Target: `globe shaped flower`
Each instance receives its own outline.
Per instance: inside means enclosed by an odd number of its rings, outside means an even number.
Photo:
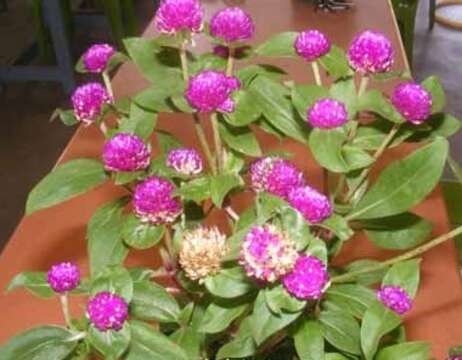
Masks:
[[[348,56],[350,65],[354,70],[363,74],[380,73],[390,71],[394,61],[394,51],[390,40],[382,33],[369,30],[362,32],[355,37],[348,51]]]
[[[395,107],[407,121],[417,125],[422,123],[431,116],[432,100],[432,96],[427,90],[417,83],[411,82],[407,82],[398,85],[394,90],[391,99],[391,101]]]
[[[298,55],[299,55],[308,61],[314,61],[323,56],[329,52],[331,47],[331,44],[328,38],[321,32],[317,30],[308,30],[300,33],[297,37],[294,43],[294,47]]]
[[[186,232],[183,237],[180,247],[179,256],[179,263],[185,272],[186,276],[192,280],[202,282],[208,276],[218,273],[221,267],[221,263],[228,250],[226,243],[226,237],[216,228],[197,227],[196,229]]]
[[[142,221],[149,222],[156,225],[170,223],[174,221],[182,212],[182,208],[181,204],[177,199],[173,197],[173,191],[175,190],[175,186],[168,180],[157,176],[152,176],[147,178],[141,183],[136,186],[134,191],[133,202],[134,212]]]
[[[203,26],[204,11],[199,1],[197,0],[162,0],[155,15],[155,26],[158,31],[162,33],[173,34],[183,31],[200,32]]]
[[[108,292],[100,292],[90,299],[87,305],[87,316],[95,328],[103,332],[110,330],[118,331],[122,329],[128,317],[128,305],[123,298],[115,294]]]
[[[75,264],[68,262],[63,262],[52,266],[47,275],[47,282],[56,293],[65,293],[73,290],[79,286],[80,282],[80,272],[78,268]]]
[[[447,360],[462,360],[462,355],[452,355],[448,357]]]
[[[103,150],[103,160],[106,170],[111,171],[126,172],[143,170],[149,166],[150,160],[150,151],[147,145],[138,136],[126,133],[119,133],[105,143]]]
[[[400,315],[404,314],[410,310],[412,306],[412,300],[405,290],[398,286],[385,285],[380,288],[377,292],[377,298],[388,308]]]
[[[329,286],[330,278],[325,265],[321,260],[314,256],[308,255],[302,255],[297,258],[295,265],[292,271],[282,278],[282,282],[287,291],[296,298],[303,300],[319,300]]]
[[[210,22],[210,32],[212,36],[221,40],[227,43],[232,43],[238,41],[244,41],[249,39],[254,35],[255,27],[251,16],[238,7],[230,7],[219,11],[213,16]]]
[[[243,241],[240,253],[240,263],[244,268],[247,274],[255,279],[267,282],[274,282],[287,273],[292,270],[298,255],[295,242],[289,238],[287,234],[278,230],[274,225],[265,225],[263,226],[254,226],[246,236]]]
[[[234,102],[231,96],[234,91],[240,88],[240,83],[238,79],[234,77],[229,77],[221,72],[211,70],[207,70],[198,74],[190,79],[188,87],[186,91],[186,98],[192,107],[201,112],[210,112],[214,111],[227,112],[234,112]]]
[[[309,186],[300,187],[294,188],[289,192],[288,201],[291,205],[303,215],[306,220],[312,224],[320,223],[331,216],[333,211],[330,199]]]
[[[170,151],[167,156],[166,163],[167,166],[173,169],[180,174],[188,176],[192,175],[196,175],[202,172],[203,168],[203,161],[199,153],[195,149],[189,148],[180,148],[178,149],[174,149]]]
[[[112,98],[101,84],[97,83],[88,83],[77,88],[73,94],[71,100],[76,118],[80,121],[87,125],[93,123],[102,113],[103,106],[106,104],[112,103]]]
[[[348,113],[346,108],[344,104],[340,102],[333,99],[328,98],[324,98],[317,101],[308,109],[307,116],[308,123],[315,128],[328,129],[332,129],[344,125],[348,120]]]
[[[276,157],[265,157],[253,162],[250,168],[251,185],[254,191],[259,192],[265,191],[283,198],[286,199],[292,188],[303,186],[305,182],[302,172],[298,169],[290,161]]]
[[[94,44],[84,53],[83,58],[83,63],[85,68],[88,72],[95,73],[100,73],[106,70],[109,62],[111,58],[115,53],[115,49],[107,44]]]

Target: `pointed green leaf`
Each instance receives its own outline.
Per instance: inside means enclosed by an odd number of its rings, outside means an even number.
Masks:
[[[256,48],[255,53],[261,56],[278,56],[276,57],[285,56],[294,56],[296,55],[294,46],[294,42],[299,33],[296,32],[284,32],[275,35],[271,38]]]
[[[8,292],[20,287],[24,287],[35,295],[41,297],[47,298],[51,297],[55,295],[55,293],[50,286],[47,281],[47,274],[44,272],[23,272],[16,275],[11,281],[8,286],[6,290]]]
[[[348,352],[352,354],[358,355],[361,353],[360,342],[360,327],[356,320],[349,314],[339,311],[334,311],[330,310],[320,312],[319,320],[323,326],[325,339],[332,345],[340,350]]]
[[[294,339],[295,347],[300,360],[325,360],[324,347],[324,339],[323,328],[321,324],[317,321],[309,319],[304,319],[302,323],[298,327],[293,337]]]

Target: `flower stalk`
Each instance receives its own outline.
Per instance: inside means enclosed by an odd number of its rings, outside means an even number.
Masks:
[[[322,78],[321,78],[319,65],[317,61],[312,61],[311,64],[312,69],[316,85],[321,86],[322,86]]]
[[[205,132],[201,124],[200,119],[198,113],[194,113],[193,115],[195,128],[201,147],[207,159],[209,165],[214,176],[217,172],[217,171],[214,158],[211,151],[206,138]]]
[[[223,166],[223,146],[219,132],[219,128],[217,114],[216,112],[212,113],[210,118],[212,126],[214,140],[216,156],[216,163],[218,171],[222,172]]]
[[[235,56],[235,49],[233,46],[229,46],[229,51],[227,64],[226,71],[226,75],[228,76],[232,76],[233,72]]]
[[[65,322],[68,328],[69,327],[70,329],[71,325],[71,319],[69,310],[68,293],[66,292],[59,296],[62,309]]]

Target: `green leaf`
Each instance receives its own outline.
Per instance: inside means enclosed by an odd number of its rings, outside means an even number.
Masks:
[[[345,241],[351,238],[354,234],[354,232],[349,225],[346,219],[340,215],[334,213],[320,224],[321,227],[326,228],[333,232],[340,240]]]
[[[122,356],[129,346],[131,338],[130,324],[126,322],[123,327],[120,331],[109,330],[104,332],[97,330],[94,326],[90,326],[88,332],[88,338],[91,344],[103,355],[105,359],[112,360],[117,360]]]
[[[219,125],[219,132],[224,142],[231,148],[241,153],[251,156],[256,157],[261,156],[262,153],[257,139],[251,129],[247,126],[235,127],[225,123],[221,122]]]
[[[53,206],[87,191],[105,182],[108,178],[105,172],[102,164],[98,161],[90,159],[76,159],[59,166],[47,175],[33,188],[28,197],[26,205],[26,216],[36,211]]]
[[[74,110],[63,110],[59,108],[57,108],[53,113],[50,118],[50,122],[54,120],[58,117],[59,117],[62,123],[67,126],[72,126],[79,123],[79,121],[76,117],[73,111]]]
[[[362,318],[365,312],[376,299],[374,291],[366,287],[356,284],[344,284],[340,285],[332,285],[327,291],[325,297],[326,302],[331,302],[344,311],[358,318]]]
[[[156,84],[143,90],[137,94],[132,98],[133,103],[144,109],[148,111],[155,112],[172,112],[176,110],[171,102],[170,97],[184,90],[184,85],[182,82],[177,84],[171,84],[171,86],[166,87],[162,87]]]
[[[225,148],[223,158],[224,156],[223,172],[227,173],[231,173],[238,174],[243,170],[245,163],[245,156],[237,151],[231,150],[226,151],[226,149]]]
[[[362,321],[361,330],[361,346],[366,359],[367,360],[372,360],[377,350],[381,338],[388,333],[400,325],[401,321],[400,316],[385,307],[382,303],[375,301],[366,312]]]
[[[313,238],[310,242],[308,248],[307,246],[306,253],[308,254],[316,257],[326,264],[327,264],[328,260],[328,253],[326,245],[326,242],[318,238]]]
[[[449,137],[455,134],[460,130],[461,126],[460,120],[453,116],[449,114],[441,113],[437,113],[430,116],[425,122],[425,126],[427,126],[431,129],[427,132],[422,133],[428,133],[428,136],[418,137],[418,140],[421,141],[427,137],[431,137],[433,138],[437,136]]]
[[[157,140],[158,140],[160,149],[162,154],[166,154],[171,150],[183,147],[182,143],[171,134],[165,131],[162,131],[158,130],[157,132],[156,130]]]
[[[342,154],[342,147],[348,138],[344,128],[326,129],[315,128],[311,132],[309,138],[309,143],[310,149],[317,162],[323,167],[333,172],[340,173],[348,172],[349,167]]]
[[[334,45],[331,48],[329,52],[320,59],[321,64],[329,74],[329,75],[335,79],[343,78],[348,76],[352,76],[353,72],[350,67],[347,57],[344,50]]]
[[[216,356],[217,360],[223,359],[236,358],[242,358],[246,357],[251,356],[256,352],[257,348],[255,342],[252,337],[252,317],[247,317],[241,322],[239,330],[235,338],[221,347],[218,352]]]
[[[257,76],[264,76],[268,78],[272,79],[276,81],[279,81],[283,75],[286,75],[286,72],[281,68],[268,64],[253,64],[238,70],[237,75],[241,82],[243,86],[243,88],[247,88],[251,83]]]
[[[331,97],[336,100],[344,104],[348,112],[348,117],[351,119],[355,117],[357,106],[357,101],[358,101],[356,93],[357,93],[355,85],[354,78],[346,78],[348,79],[343,79],[336,82],[332,85],[329,91]]]
[[[287,206],[282,209],[279,216],[281,220],[281,227],[286,231],[290,238],[296,242],[297,247],[298,251],[306,249],[307,245],[315,238],[311,233],[309,225],[301,213],[292,208]]]
[[[253,338],[258,345],[260,345],[272,335],[289,325],[299,317],[301,313],[288,313],[282,312],[279,314],[273,314],[267,306],[265,299],[264,291],[260,291],[255,302],[253,312],[251,316],[251,326]]]
[[[387,249],[406,249],[414,247],[424,242],[430,235],[433,227],[430,222],[412,213],[406,213],[384,218],[367,220],[361,223],[366,230],[367,236],[378,246]]]
[[[348,358],[338,353],[326,353],[325,360],[348,360]]]
[[[361,353],[360,342],[360,327],[356,320],[349,314],[339,311],[328,310],[320,312],[319,320],[323,326],[325,339],[337,349],[348,352],[352,354],[358,355]]]
[[[329,97],[329,91],[327,88],[316,85],[295,85],[292,89],[292,101],[299,114],[302,119],[306,119],[308,110],[318,99]]]
[[[325,360],[324,347],[324,339],[323,328],[319,322],[314,320],[308,319],[304,319],[302,323],[298,327],[293,337],[298,357],[302,360]]]
[[[165,289],[165,288],[151,281],[145,280],[146,281],[135,282],[133,290],[133,298],[130,307],[131,314],[136,317],[143,320],[155,320],[159,322],[167,322],[165,323],[177,322],[180,313],[180,309],[177,302]]]
[[[450,167],[453,174],[456,178],[459,183],[462,183],[462,168],[449,154],[448,158],[448,162]]]
[[[444,89],[439,78],[435,76],[430,76],[422,82],[422,86],[431,94],[432,98],[432,113],[436,113],[442,111],[446,105],[446,98]]]
[[[124,360],[144,360],[148,359],[153,360],[189,360],[187,355],[184,350],[161,333],[156,331],[148,324],[138,321],[133,320],[131,323],[131,328],[132,336],[129,350]]]
[[[278,57],[283,56],[296,56],[294,45],[295,40],[298,35],[298,32],[284,32],[275,35],[255,49],[255,54],[262,56],[274,56]]]
[[[389,285],[398,286],[402,288],[407,292],[410,297],[414,298],[417,292],[420,280],[420,259],[413,259],[394,264],[387,272],[382,282],[382,285]]]
[[[446,160],[448,152],[448,143],[446,139],[438,138],[431,143],[422,147],[404,159],[395,162],[388,166],[381,174],[373,186],[359,202],[351,215],[348,216],[349,219],[369,219],[389,216],[401,213],[411,208],[420,202],[431,192],[438,182],[441,176]]]
[[[130,113],[128,118],[123,118],[119,128],[120,132],[130,133],[138,136],[146,141],[150,138],[158,119],[157,113],[147,110],[141,107],[135,103],[132,103],[130,107]]]
[[[128,253],[128,249],[123,243],[121,234],[122,230],[122,212],[127,202],[128,198],[122,198],[105,205],[97,210],[93,215],[88,224],[87,231],[87,247],[89,256],[90,268],[93,277],[109,265],[114,265],[121,264],[124,260]]]
[[[224,199],[229,192],[233,189],[241,185],[242,184],[242,180],[238,175],[234,174],[220,174],[222,175],[217,175],[210,178],[210,192],[212,200],[215,205],[220,208]]]
[[[366,150],[377,150],[381,145],[393,126],[393,124],[386,120],[378,116],[378,119],[371,123],[366,125],[361,125],[357,130],[356,136],[352,141],[353,146]],[[415,126],[410,127],[406,124],[401,126],[390,145],[389,148],[395,147],[415,133]]]
[[[220,271],[220,273],[214,276],[207,277],[205,280],[205,285],[208,291],[213,295],[223,298],[235,298],[246,294],[254,289],[253,285],[242,268],[240,267],[233,267],[235,268],[224,269]]]
[[[240,90],[235,92],[233,96],[235,103],[235,108],[233,112],[224,114],[224,118],[230,125],[239,127],[240,126],[245,126],[257,120],[261,115],[261,110],[256,105],[251,93],[246,90]]]
[[[191,114],[195,112],[195,109],[191,107],[189,103],[185,97],[183,90],[182,92],[173,95],[170,99],[175,108],[180,112],[187,113]]]
[[[343,158],[347,164],[349,171],[359,170],[372,165],[376,160],[366,151],[358,147],[350,145],[345,145],[342,149]]]
[[[113,177],[115,185],[122,185],[131,183],[139,179],[142,179],[144,175],[144,171],[135,171],[133,172],[119,172],[113,173]]]
[[[55,326],[44,326],[31,329],[13,337],[5,344],[0,347],[0,358],[3,360],[21,360],[42,359],[65,360],[73,352],[78,342],[72,340],[73,333],[64,328]]]
[[[251,84],[250,91],[259,107],[261,108],[266,119],[278,130],[292,138],[306,144],[308,137],[308,127],[305,122],[298,115],[292,105],[291,101],[286,97],[288,89],[282,85],[266,77],[258,76]]]
[[[431,348],[430,344],[423,342],[405,342],[407,343],[398,344],[386,347],[380,350],[376,356],[375,360],[397,360],[395,359],[404,360],[429,360],[431,357]]]
[[[356,277],[357,284],[358,283],[366,286],[378,283],[382,280],[386,273],[386,269],[381,269],[376,271],[363,274]],[[379,261],[367,259],[361,259],[363,260],[358,260],[351,263],[346,266],[345,269],[348,272],[358,271],[372,266],[376,266],[379,262]]]
[[[186,306],[182,311],[181,317],[183,317],[182,323],[183,325],[170,336],[170,339],[180,346],[187,354],[190,360],[195,360],[201,358],[201,352],[204,346],[206,335],[200,331],[200,325],[203,317],[204,311],[202,304],[197,304],[189,303],[194,306]]]
[[[133,214],[129,214],[123,221],[122,230],[122,236],[126,244],[136,249],[147,249],[154,246],[161,240],[163,236],[166,228],[162,225],[158,226],[143,222]]]
[[[206,199],[210,198],[210,178],[206,177],[200,177],[202,178],[197,178],[190,181],[182,183],[180,188],[176,189],[174,193],[175,196],[179,196],[186,200],[191,200],[199,204]]]
[[[91,286],[91,292],[92,296],[98,293],[105,291],[109,292],[114,293],[123,297],[128,304],[131,301],[133,296],[134,286],[133,281],[128,270],[120,266],[109,266],[104,270],[92,281]]]
[[[208,70],[213,70],[224,71],[227,63],[227,59],[216,55],[212,53],[206,53],[199,56],[195,61],[190,63],[190,71],[193,75],[201,71]]]
[[[248,304],[244,303],[244,304],[235,303],[235,301],[230,301],[232,302],[211,303],[206,309],[204,314],[199,328],[202,332],[211,334],[218,333],[227,329],[230,324],[244,312],[247,308]]]
[[[367,92],[358,99],[358,111],[370,111],[380,115],[384,118],[395,123],[403,123],[406,121],[402,116],[394,107],[384,96],[380,91],[376,90],[372,90]]]
[[[264,292],[266,304],[271,311],[276,314],[281,314],[285,311],[291,313],[297,313],[301,311],[306,307],[307,303],[294,297],[289,294],[281,284],[274,286],[270,287],[266,287],[262,292]]]
[[[43,272],[23,272],[16,275],[11,281],[8,286],[6,290],[8,292],[21,287],[24,287],[35,295],[40,297],[47,298],[54,296],[55,294],[50,286],[47,281],[47,273]]]

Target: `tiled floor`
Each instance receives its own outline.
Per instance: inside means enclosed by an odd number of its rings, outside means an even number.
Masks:
[[[26,196],[31,187],[50,170],[72,134],[73,130],[65,127],[59,123],[48,123],[49,116],[54,108],[65,105],[67,101],[58,85],[48,84],[15,84],[7,87],[0,95],[0,185],[2,190],[0,194],[0,247],[8,239],[16,224],[22,215]],[[462,88],[462,32],[445,29],[437,25],[432,32],[427,32],[427,16],[428,0],[421,0],[416,30],[416,37],[414,70],[417,78],[421,79],[430,74],[438,74],[442,79],[448,91],[449,111],[462,118],[462,103],[459,98]],[[153,0],[140,0],[136,2],[142,25],[147,23],[153,12]],[[453,139],[452,151],[455,156],[459,156],[462,163],[462,133]],[[1,43],[2,22],[0,17],[0,52],[5,50],[5,43]],[[78,48],[86,45],[83,36]],[[100,34],[91,34],[93,42]],[[16,29],[13,33],[20,37],[20,30]],[[10,43],[17,44],[16,40]]]

